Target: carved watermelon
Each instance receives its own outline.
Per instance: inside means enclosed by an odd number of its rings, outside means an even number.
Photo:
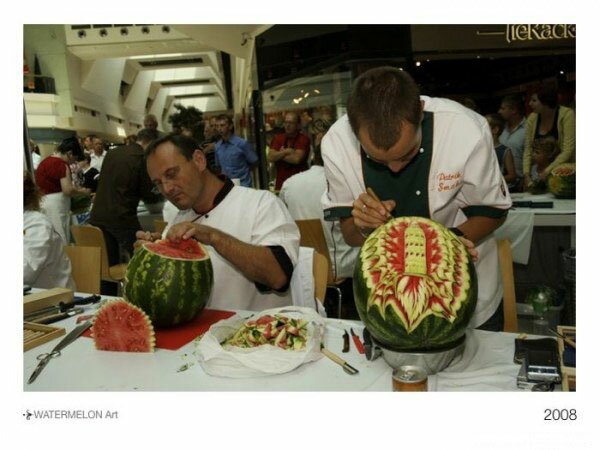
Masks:
[[[204,308],[211,293],[213,282],[213,268],[207,251],[198,241],[191,239],[176,243],[167,240],[144,244],[136,250],[128,265],[125,279],[124,296],[126,300],[140,307],[147,313],[155,327],[171,327],[193,320]]]
[[[575,163],[565,163],[557,166],[551,171],[548,177],[548,190],[558,198],[566,198],[570,199],[575,198]]]
[[[109,301],[99,309],[95,315],[93,324],[91,328],[91,334],[94,339],[95,346],[98,350],[135,352],[153,352],[155,345],[155,337],[153,327],[147,315],[141,309],[122,299]]]
[[[401,217],[390,221],[375,230],[365,241],[356,264],[353,280],[355,302],[360,317],[376,340],[388,348],[399,351],[412,351],[440,349],[454,346],[462,337],[476,306],[477,296],[477,281],[475,268],[464,244],[447,228],[426,218],[416,217]]]

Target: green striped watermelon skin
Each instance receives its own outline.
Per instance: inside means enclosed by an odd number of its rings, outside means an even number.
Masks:
[[[575,190],[576,186],[575,177],[576,170],[575,163],[565,163],[557,166],[551,171],[548,177],[548,189],[554,196],[558,198],[571,199],[575,198]]]
[[[124,296],[126,300],[139,307],[148,315],[154,326],[158,328],[171,327],[191,321],[203,310],[210,296],[214,280],[212,264],[205,249],[201,246],[205,259],[188,259],[172,258],[159,255],[146,248],[148,244],[144,244],[136,250],[127,267],[124,291]]]
[[[374,231],[365,243],[355,266],[353,281],[354,296],[357,310],[361,319],[374,338],[386,347],[398,351],[421,351],[438,350],[452,347],[462,338],[475,309],[477,301],[477,277],[474,265],[465,247],[455,235],[444,227],[428,219],[411,217],[402,217],[394,220]],[[408,329],[405,323],[390,302],[382,309],[373,304],[373,291],[368,285],[368,271],[363,267],[369,267],[368,260],[374,257],[364,248],[370,240],[384,241],[387,234],[398,222],[416,221],[438,233],[437,239],[449,241],[448,248],[460,250],[453,258],[464,259],[454,275],[456,283],[461,283],[465,289],[456,286],[453,291],[458,293],[459,307],[453,312],[451,320],[439,314],[427,314],[414,329]],[[397,291],[390,296],[397,298],[400,294]],[[393,277],[403,274],[400,272]]]

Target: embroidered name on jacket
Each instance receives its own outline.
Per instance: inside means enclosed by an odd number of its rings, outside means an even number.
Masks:
[[[462,184],[463,175],[461,172],[449,173],[440,172],[436,177],[437,179],[437,191],[439,192],[450,191],[458,189]]]

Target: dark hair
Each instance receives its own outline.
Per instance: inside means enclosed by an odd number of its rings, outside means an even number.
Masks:
[[[91,155],[86,153],[84,153],[80,155],[75,159],[79,162],[86,160],[90,165],[91,161]]]
[[[158,131],[155,129],[151,129],[146,128],[139,130],[136,137],[135,135],[136,142],[148,143],[154,140],[158,139],[159,135]]]
[[[314,147],[313,151],[312,164],[315,165],[323,166],[324,164],[321,153],[320,145],[318,145]]]
[[[544,137],[537,138],[532,141],[532,149],[538,149],[548,156],[553,157],[557,155],[560,151],[557,140],[552,136],[546,136]]]
[[[216,120],[220,121],[221,120],[226,120],[229,125],[232,126],[233,126],[233,121],[231,117],[225,114],[221,114],[216,117]]]
[[[23,194],[24,210],[39,210],[40,204],[40,194],[38,188],[34,182],[30,172],[24,170],[23,175]]]
[[[501,133],[505,126],[505,121],[501,115],[497,113],[492,113],[485,116],[489,121],[490,125],[490,128],[498,128]]]
[[[532,94],[536,94],[540,102],[544,105],[550,108],[556,108],[558,105],[558,92],[556,87],[547,83],[539,83],[533,90]]]
[[[83,152],[78,139],[75,137],[72,137],[65,139],[58,145],[57,150],[59,153],[64,154],[71,152],[74,157],[80,156]]]
[[[366,127],[369,137],[374,145],[385,150],[390,148],[400,139],[402,122],[406,121],[416,127],[421,121],[421,106],[419,90],[418,86],[407,72],[391,67],[378,67],[367,71],[357,78],[348,100],[347,108],[348,116],[352,129],[356,136],[362,127]]]
[[[505,104],[514,109],[518,111],[520,115],[524,115],[525,111],[525,106],[523,98],[520,94],[511,94],[502,98],[501,104]]]
[[[145,157],[146,159],[156,152],[157,147],[165,143],[172,143],[188,161],[192,160],[193,155],[196,149],[202,150],[200,144],[194,139],[187,136],[175,134],[170,134],[151,142],[145,150]]]

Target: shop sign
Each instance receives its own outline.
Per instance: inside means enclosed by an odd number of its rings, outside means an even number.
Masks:
[[[576,26],[573,24],[514,24],[506,26],[506,31],[505,35],[506,39],[509,44],[516,41],[541,41],[567,39],[575,39],[576,30]]]

